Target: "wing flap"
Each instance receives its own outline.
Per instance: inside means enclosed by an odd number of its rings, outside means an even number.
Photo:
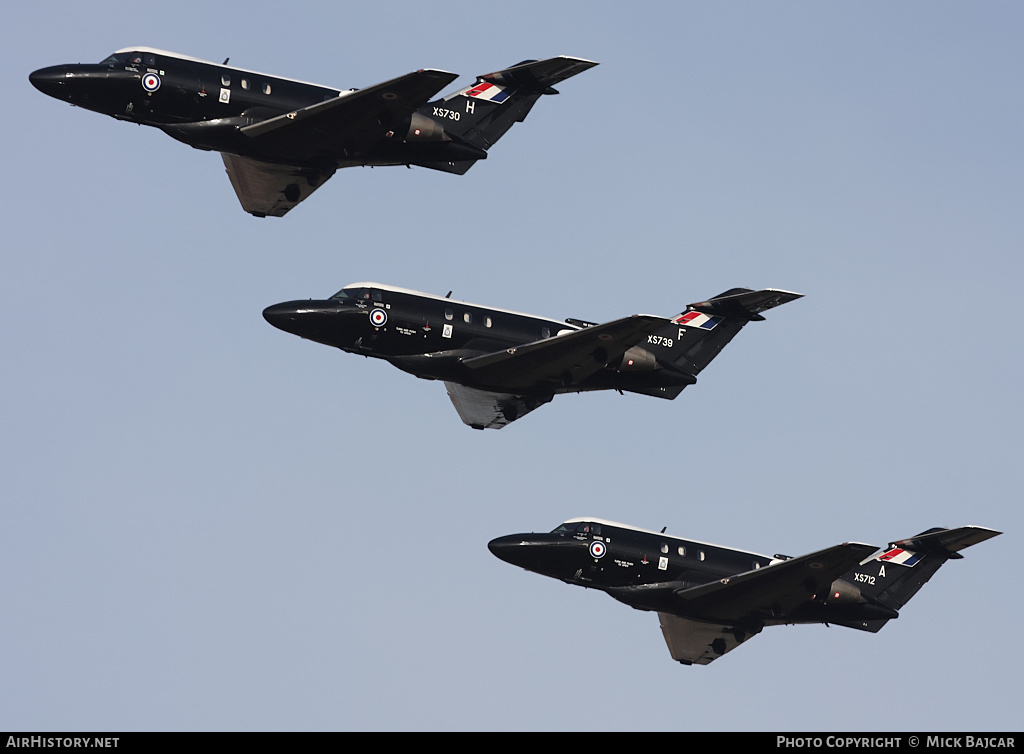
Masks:
[[[317,171],[305,168],[273,164],[222,152],[222,158],[233,187],[244,210],[258,217],[272,216],[281,217],[310,195],[334,174],[334,170]]]
[[[497,352],[464,360],[463,365],[472,370],[477,381],[503,387],[508,390],[529,391],[557,385],[567,387],[580,382],[622,356],[629,349],[645,337],[669,323],[666,319],[649,315],[636,315]]]
[[[473,428],[478,429],[494,428],[499,429],[551,400],[553,396],[522,396],[511,394],[485,391],[467,387],[451,382],[445,382],[449,397],[464,423]]]
[[[685,618],[665,613],[659,613],[661,629],[672,658],[684,664],[706,665],[735,648],[761,631],[760,626],[750,629],[738,626],[709,623]]]

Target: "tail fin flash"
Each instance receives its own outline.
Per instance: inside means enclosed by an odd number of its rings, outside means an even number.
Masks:
[[[967,526],[955,529],[933,528],[913,537],[891,543],[885,551],[868,559],[844,575],[842,579],[855,585],[863,597],[886,608],[898,611],[908,602],[947,560],[964,558],[958,551],[996,536],[1002,532],[981,527]],[[839,622],[844,626],[877,633],[889,619],[861,621]]]
[[[479,76],[474,84],[424,106],[419,113],[437,122],[452,141],[465,146],[486,152],[516,123],[524,120],[541,95],[559,93],[552,86],[593,67],[598,63],[583,59],[562,56],[538,61],[525,61],[509,68]],[[447,161],[426,161],[412,164],[461,175],[468,171],[478,158]]]

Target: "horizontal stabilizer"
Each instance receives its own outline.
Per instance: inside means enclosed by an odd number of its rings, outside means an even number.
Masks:
[[[754,320],[763,320],[759,313],[803,297],[803,294],[781,290],[767,289],[756,291],[737,287],[706,301],[690,304],[689,309],[712,315],[736,316]]]
[[[652,387],[641,387],[623,388],[626,392],[630,392],[669,400],[674,400],[683,390],[687,386],[684,385],[680,386]]]
[[[471,160],[462,160],[445,162],[431,161],[415,162],[417,166],[431,169],[458,175],[464,175],[478,161],[475,159]]]
[[[554,85],[596,66],[598,63],[584,59],[565,56],[559,56],[550,59],[534,61],[525,61],[512,67],[495,72],[481,75],[478,79],[499,85],[523,87],[542,93],[557,93],[549,90]]]
[[[946,553],[952,556],[960,550],[998,536],[1001,532],[983,527],[973,526],[967,526],[954,529],[946,529],[942,528],[932,529],[919,535],[892,543],[892,547],[897,547],[919,553]]]

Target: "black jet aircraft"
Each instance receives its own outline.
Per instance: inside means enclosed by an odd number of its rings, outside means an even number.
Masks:
[[[119,119],[159,128],[172,137],[198,149],[219,151],[243,209],[256,216],[283,216],[342,168],[355,166],[414,165],[462,175],[487,154],[487,150],[517,122],[523,121],[541,95],[558,93],[554,85],[598,64],[569,56],[523,62],[509,68],[479,76],[474,84],[434,101],[429,100],[458,76],[442,70],[423,69],[364,89],[340,90],[240,69],[146,47],[120,49],[100,63],[53,66],[32,72],[30,82],[46,95]]]
[[[994,530],[970,525],[954,529],[934,528],[910,538],[893,542],[880,554],[874,545],[846,543],[799,557],[767,556],[670,536],[599,519],[579,518],[567,521],[548,534],[517,534],[494,539],[487,546],[498,558],[525,569],[573,584],[598,589],[634,608],[659,613],[662,631],[672,658],[685,665],[708,664],[771,625],[807,623],[836,624],[870,632],[880,631],[948,559],[961,559],[960,550],[1001,534]]]
[[[385,359],[398,368],[422,378],[444,380],[452,402],[464,422],[475,429],[500,428],[564,393],[611,389],[673,399],[688,386],[747,322],[765,319],[759,313],[802,296],[783,290],[735,288],[711,299],[689,305],[685,311],[672,319],[640,314],[600,324],[574,319],[560,321],[476,305],[377,283],[357,283],[342,289],[329,299],[292,301],[268,307],[262,315],[278,329],[348,352]]]

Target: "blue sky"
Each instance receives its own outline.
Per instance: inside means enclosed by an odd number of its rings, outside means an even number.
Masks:
[[[39,2],[6,8],[0,30],[4,96],[2,334],[2,465],[0,728],[38,730],[991,730],[1019,728],[1020,601],[1004,587],[1019,567],[1022,347],[1016,325],[1022,266],[1022,9],[1015,3],[574,3],[195,3],[162,7]],[[425,66],[462,73],[452,89],[522,59],[568,54],[601,62],[545,100],[465,177],[397,168],[344,170],[284,219],[258,220],[242,213],[217,155],[189,149],[158,132],[57,103],[28,85],[31,70],[64,62],[92,62],[126,45],[145,45],[341,88],[366,86]],[[638,312],[667,315],[733,286],[786,288],[807,294],[747,328],[676,402],[610,393],[562,397],[499,433],[464,427],[440,385],[276,331],[259,314],[270,303],[323,295],[365,279],[541,315],[603,321]],[[1006,532],[945,567],[879,635],[821,626],[775,627],[707,668],[684,668],[671,662],[655,617],[584,590],[515,569],[489,555],[485,543],[500,534],[544,530],[584,514],[758,552],[797,555],[848,540],[884,544],[934,526],[983,525]]]

